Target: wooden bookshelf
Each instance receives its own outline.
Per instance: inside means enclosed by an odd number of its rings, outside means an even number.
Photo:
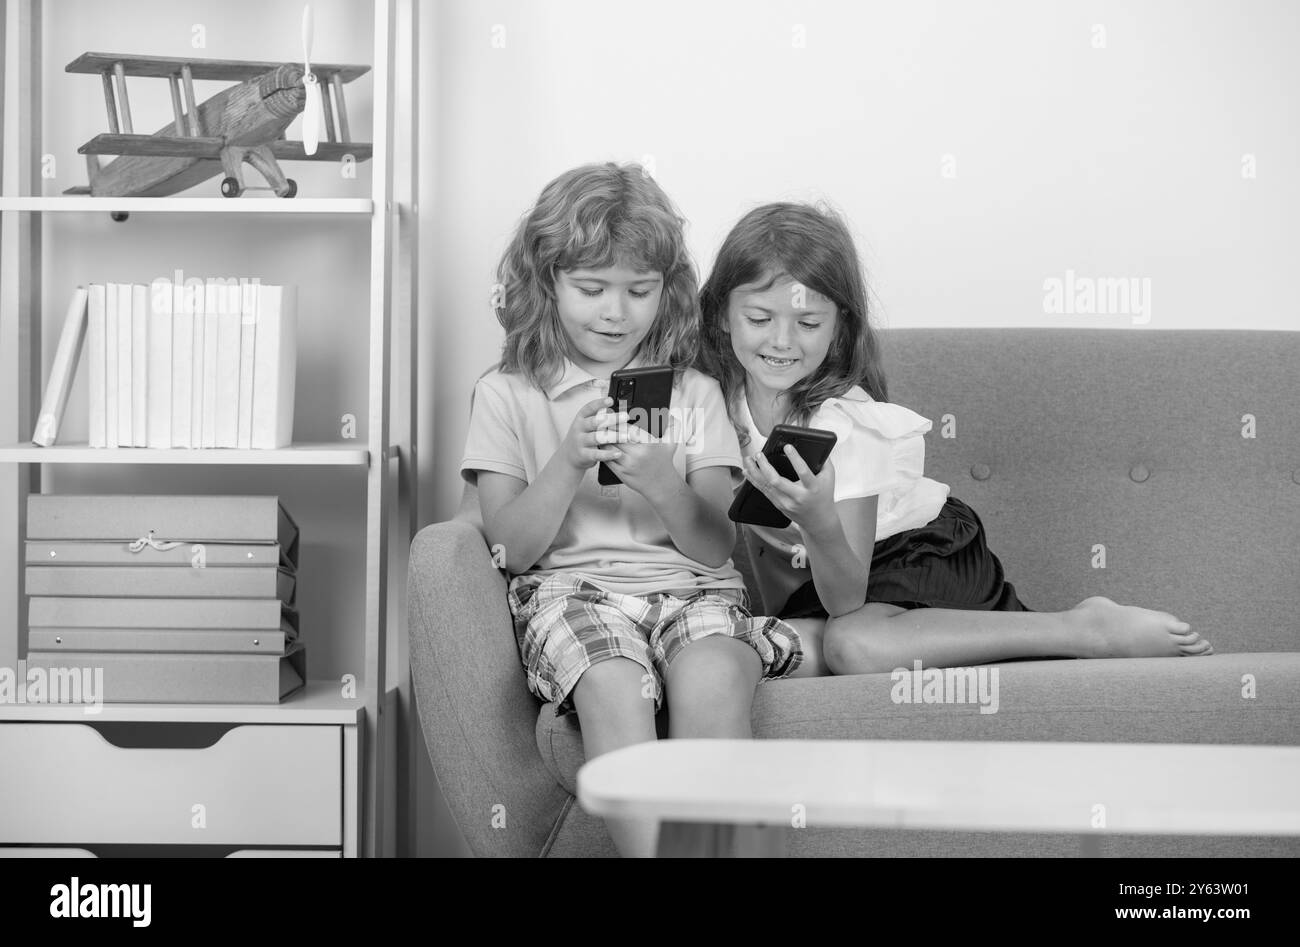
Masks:
[[[0,151],[0,506],[18,533],[2,536],[5,552],[0,556],[0,667],[17,667],[20,632],[28,621],[21,554],[28,496],[43,489],[41,471],[47,464],[362,468],[366,471],[364,574],[346,576],[364,602],[364,664],[356,680],[357,701],[338,697],[339,682],[311,681],[305,691],[279,705],[106,705],[99,716],[84,717],[84,708],[57,705],[0,706],[0,726],[91,722],[337,724],[358,758],[360,775],[344,776],[345,813],[354,812],[359,855],[392,855],[396,787],[406,768],[391,757],[396,751],[396,686],[405,687],[405,654],[398,649],[398,681],[387,683],[389,647],[404,641],[404,609],[388,609],[390,575],[405,571],[405,553],[416,530],[410,492],[417,481],[412,447],[416,422],[411,391],[392,391],[392,385],[415,386],[415,181],[418,136],[414,135],[419,4],[415,0],[373,0],[372,103],[373,124],[369,197],[283,199],[253,194],[234,197],[95,198],[81,195],[42,195],[42,126],[53,119],[43,106],[42,85],[65,64],[43,62],[42,19],[57,7],[46,0],[0,0],[0,92],[7,92],[14,134],[6,134]],[[45,382],[41,347],[57,344],[57,339],[42,339],[42,287],[51,279],[42,222],[50,214],[131,214],[137,225],[120,230],[123,241],[143,232],[155,214],[234,215],[247,218],[316,215],[312,226],[344,228],[355,239],[354,220],[369,226],[369,301],[366,351],[347,351],[341,357],[362,359],[369,383],[363,438],[356,442],[300,443],[279,450],[91,448],[83,442],[42,448],[22,439],[31,437]],[[104,15],[116,19],[133,17],[130,4],[111,4]],[[394,350],[412,363],[401,372],[390,372]],[[78,281],[78,273],[58,273],[58,285]],[[410,142],[400,151],[393,145],[400,131]],[[0,127],[4,127],[5,95],[0,95]],[[402,533],[390,543],[390,519]]]
[[[248,724],[318,724],[357,725],[362,719],[361,700],[342,697],[339,681],[313,680],[278,704],[177,704],[155,703],[105,703],[96,707],[73,703],[60,704],[22,703],[0,704],[0,721],[103,723],[146,722],[152,723],[181,722]]]
[[[366,198],[310,198],[242,197],[230,199],[217,197],[107,198],[84,196],[44,196],[40,197],[0,197],[0,211],[19,211],[49,213],[125,213],[252,214],[289,215],[318,214],[368,217],[374,213],[374,200]]]
[[[30,444],[0,446],[0,463],[61,464],[239,465],[320,466],[368,466],[370,455],[367,447],[342,444],[295,444],[279,449],[206,449],[92,448],[84,444],[57,444],[50,447],[40,447]]]

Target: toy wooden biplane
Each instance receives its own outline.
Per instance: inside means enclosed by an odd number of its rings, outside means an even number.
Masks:
[[[351,142],[342,85],[369,71],[369,66],[149,57],[86,53],[65,67],[68,73],[99,73],[103,85],[109,129],[78,149],[88,157],[89,187],[73,188],[64,193],[114,197],[174,195],[224,171],[220,194],[231,199],[250,189],[243,184],[242,164],[251,163],[278,197],[293,198],[298,186],[280,170],[280,160],[341,161],[347,155],[360,162],[372,156],[372,143]],[[126,88],[127,75],[168,79],[175,120],[151,135],[134,134]],[[195,106],[194,79],[240,82]],[[285,129],[299,113],[304,113],[303,141],[284,140]],[[324,143],[317,140],[321,116],[328,136]],[[120,156],[101,166],[100,154]],[[304,22],[305,47],[310,25]]]

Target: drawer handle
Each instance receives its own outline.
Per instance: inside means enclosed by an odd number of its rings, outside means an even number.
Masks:
[[[84,724],[97,731],[109,744],[122,749],[162,748],[169,749],[206,749],[215,745],[227,733],[241,725],[224,722],[132,722],[117,721]]]

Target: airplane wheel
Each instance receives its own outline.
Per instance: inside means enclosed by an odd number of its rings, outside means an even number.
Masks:
[[[221,193],[223,197],[230,198],[238,197],[241,193],[242,189],[237,179],[231,176],[226,176],[221,183]]]
[[[287,190],[282,196],[285,198],[292,198],[296,196],[297,192],[297,184],[295,180],[291,179],[287,179]]]
[[[110,219],[115,222],[123,222],[127,220],[129,216],[129,212],[114,211],[116,212],[110,212]]]

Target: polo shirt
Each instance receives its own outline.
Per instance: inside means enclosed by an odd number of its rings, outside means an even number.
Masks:
[[[552,544],[526,574],[572,573],[610,592],[638,595],[666,592],[689,594],[703,589],[744,588],[743,579],[730,560],[713,567],[686,556],[676,547],[656,511],[639,493],[624,485],[602,487],[597,480],[599,466],[595,465],[586,472]],[[596,377],[567,360],[561,378],[543,391],[532,386],[524,376],[493,370],[478,380],[474,389],[470,426],[460,472],[467,481],[476,484],[478,471],[500,472],[531,484],[558,449],[582,406],[607,395],[609,379]],[[741,479],[739,442],[726,414],[724,398],[716,381],[693,369],[685,369],[672,391],[669,417],[679,424],[673,465],[682,478],[707,467],[727,467],[735,484]]]

